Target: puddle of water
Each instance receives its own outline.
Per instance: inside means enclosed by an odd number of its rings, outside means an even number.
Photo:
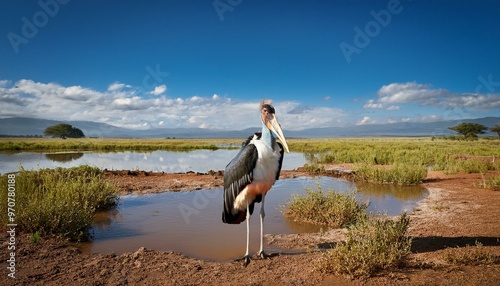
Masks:
[[[129,195],[121,197],[121,203],[117,210],[96,215],[96,222],[93,226],[94,242],[80,244],[84,252],[103,253],[120,253],[135,251],[141,247],[158,250],[179,252],[191,257],[219,261],[237,258],[244,254],[246,243],[246,223],[235,225],[223,224],[221,219],[223,190],[217,189],[186,192],[173,192],[145,195]],[[311,178],[302,177],[278,181],[266,197],[265,206],[265,234],[284,234],[308,232],[317,232],[322,227],[307,225],[302,225],[287,221],[279,209],[291,198],[292,194],[304,194],[307,188],[315,189],[319,183],[324,191],[333,189],[344,192],[355,188],[354,184],[345,180],[327,177]],[[396,191],[390,188],[391,192],[380,195],[372,195],[373,191],[360,192],[360,200],[371,199],[371,211],[384,211],[391,215],[399,215],[401,209],[412,210],[417,201],[426,196],[425,188],[416,189],[406,198],[395,196]],[[250,249],[251,253],[257,253],[259,246],[260,225],[259,218],[260,204],[256,204],[250,223],[251,240]],[[364,190],[370,190],[365,185]]]
[[[189,171],[200,172],[206,172],[210,170],[223,170],[229,161],[237,154],[238,150],[228,150],[222,149],[213,151],[209,150],[199,150],[188,152],[173,152],[165,151],[143,152],[117,152],[113,153],[81,152],[44,153],[28,152],[9,154],[0,153],[0,160],[2,164],[0,167],[0,174],[18,171],[21,163],[25,170],[34,170],[42,168],[69,167],[74,167],[82,165],[96,166],[102,169],[117,170],[138,170],[158,172],[185,172]],[[291,153],[286,155],[286,159],[283,164],[283,169],[291,170],[302,166],[307,162],[303,153]]]

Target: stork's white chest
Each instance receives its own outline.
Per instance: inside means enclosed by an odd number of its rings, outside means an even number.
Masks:
[[[275,151],[270,147],[260,140],[252,140],[250,143],[255,145],[258,151],[258,158],[255,167],[253,171],[253,175],[254,181],[259,181],[274,184],[279,167],[280,150],[278,145],[276,145],[279,149]]]

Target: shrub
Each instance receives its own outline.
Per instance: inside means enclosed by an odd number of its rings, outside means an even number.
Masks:
[[[74,240],[80,240],[88,238],[88,229],[92,223],[93,215],[96,210],[108,209],[117,204],[117,187],[105,179],[102,171],[97,168],[86,166],[72,168],[42,169],[38,171],[27,171],[22,168],[15,176],[15,222],[22,231],[34,233],[38,231],[41,233],[61,235]],[[6,192],[0,192],[0,221],[4,226],[8,220],[6,208],[7,202]],[[1,185],[7,185],[7,175],[0,177]]]
[[[480,183],[480,187],[488,189],[491,189],[496,191],[500,191],[500,175],[495,175],[497,176],[493,176],[485,180],[483,176],[483,181],[484,182]]]
[[[318,270],[327,273],[344,274],[351,278],[362,278],[369,277],[378,271],[398,266],[406,256],[410,253],[411,245],[411,239],[405,235],[410,221],[405,212],[397,220],[385,219],[367,219],[360,221],[348,229],[347,241],[338,243],[336,247],[326,253],[320,260],[318,266]]]
[[[309,164],[305,163],[303,167],[304,171],[311,173],[320,173],[325,171],[325,169],[323,165],[315,164]]]
[[[337,227],[343,227],[365,217],[368,204],[359,204],[356,199],[356,192],[345,194],[339,193],[332,190],[325,194],[318,185],[318,192],[310,189],[306,190],[306,195],[293,195],[292,200],[288,202],[284,213],[288,218],[298,222],[307,223]]]
[[[498,255],[487,253],[482,244],[476,241],[476,246],[467,246],[464,248],[446,249],[446,250],[443,256],[445,261],[451,264],[460,265],[481,265],[500,264],[500,255]]]

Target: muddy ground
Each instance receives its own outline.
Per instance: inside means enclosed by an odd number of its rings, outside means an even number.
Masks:
[[[409,235],[413,237],[412,253],[401,268],[383,272],[371,278],[363,280],[350,280],[345,277],[319,273],[314,267],[324,251],[344,237],[344,231],[338,230],[320,234],[266,235],[267,244],[298,250],[296,255],[284,254],[267,259],[254,259],[245,269],[240,261],[219,262],[204,261],[187,257],[178,253],[158,251],[147,249],[147,243],[135,252],[121,255],[83,254],[71,243],[63,239],[52,237],[42,237],[38,243],[31,243],[28,234],[16,233],[16,268],[15,279],[8,277],[7,260],[9,256],[7,232],[0,234],[1,248],[1,258],[0,285],[192,285],[196,284],[227,285],[500,285],[500,265],[472,266],[459,266],[447,264],[443,258],[444,249],[451,248],[458,251],[467,245],[474,245],[476,241],[481,242],[489,253],[500,255],[500,191],[485,190],[477,187],[482,179],[481,174],[468,174],[446,175],[441,172],[430,172],[424,184],[429,191],[429,196],[421,202],[411,217]],[[109,171],[106,175],[118,185],[123,193],[145,193],[167,191],[185,191],[221,187],[223,176],[222,172],[169,174],[134,171]],[[309,175],[299,171],[284,171],[281,178]],[[329,175],[349,176],[349,174],[332,171]],[[350,166],[341,166],[336,169],[346,169]]]

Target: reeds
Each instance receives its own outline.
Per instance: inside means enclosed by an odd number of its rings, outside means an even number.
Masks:
[[[290,140],[290,149],[297,152],[306,152],[308,159],[314,159],[313,164],[306,167],[327,164],[336,164],[351,163],[356,164],[356,175],[358,179],[373,182],[406,185],[420,184],[427,174],[427,170],[442,171],[448,174],[464,172],[465,173],[483,173],[489,170],[500,171],[500,150],[498,140],[480,139],[476,141],[455,141],[424,138],[353,138],[348,139],[304,139]]]
[[[427,175],[427,169],[423,166],[404,164],[396,164],[387,168],[380,166],[365,164],[360,164],[355,169],[356,179],[369,182],[388,184],[405,185],[414,185],[421,184]]]
[[[92,223],[93,215],[96,210],[108,209],[116,205],[118,200],[117,187],[105,179],[102,171],[95,167],[82,166],[71,168],[42,169],[38,171],[28,171],[21,169],[15,176],[15,222],[18,228],[25,232],[31,233],[50,234],[60,235],[75,240],[84,240],[88,238],[88,229]],[[8,220],[7,211],[7,192],[0,192],[0,223],[5,226]],[[7,174],[0,177],[1,185],[7,185]]]
[[[319,185],[317,191],[307,189],[305,195],[298,195],[294,194],[291,199],[286,205],[283,212],[286,217],[296,222],[322,225],[340,228],[353,223],[365,217],[368,204],[361,204],[356,201],[356,193],[352,192],[347,194],[339,193],[332,190],[325,193],[321,190]]]

